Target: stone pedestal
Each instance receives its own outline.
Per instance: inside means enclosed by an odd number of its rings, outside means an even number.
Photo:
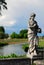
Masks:
[[[38,55],[33,57],[33,60],[32,58],[33,62],[34,63],[37,65],[44,65],[44,47],[38,47],[37,51],[38,53]]]
[[[35,63],[37,65],[44,65],[44,60],[36,60],[32,63]]]

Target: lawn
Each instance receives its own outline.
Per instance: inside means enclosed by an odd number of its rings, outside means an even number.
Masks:
[[[39,41],[39,45],[40,47],[44,47],[44,39],[40,39]]]

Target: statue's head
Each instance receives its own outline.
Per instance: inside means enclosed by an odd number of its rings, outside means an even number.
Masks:
[[[36,15],[37,14],[33,13],[30,15],[30,19],[34,20],[34,19]]]
[[[37,14],[33,13],[32,12],[31,17],[35,17],[36,15]]]

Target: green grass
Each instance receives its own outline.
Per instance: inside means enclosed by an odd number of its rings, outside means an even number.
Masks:
[[[17,43],[22,43],[27,42],[27,39],[0,39],[0,42],[12,43],[12,42]]]
[[[26,55],[21,55],[19,56],[13,53],[13,54],[8,55],[4,56],[0,55],[0,59],[7,58],[26,58]]]
[[[44,40],[41,40],[39,43],[40,48],[41,47],[44,47]]]

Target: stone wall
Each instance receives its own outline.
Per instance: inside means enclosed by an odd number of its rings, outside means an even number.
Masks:
[[[31,65],[31,60],[28,58],[18,58],[14,59],[0,59],[0,65]]]
[[[38,50],[38,55],[33,57],[32,60],[28,58],[15,58],[9,59],[11,58],[7,59],[0,59],[0,65],[31,65],[31,64],[35,62],[33,61],[37,61],[39,60],[43,65],[44,65],[44,48],[43,47],[41,48],[42,47],[38,48],[37,52]],[[36,63],[36,65],[37,65],[37,62]],[[41,62],[41,61],[42,61],[43,62]]]

